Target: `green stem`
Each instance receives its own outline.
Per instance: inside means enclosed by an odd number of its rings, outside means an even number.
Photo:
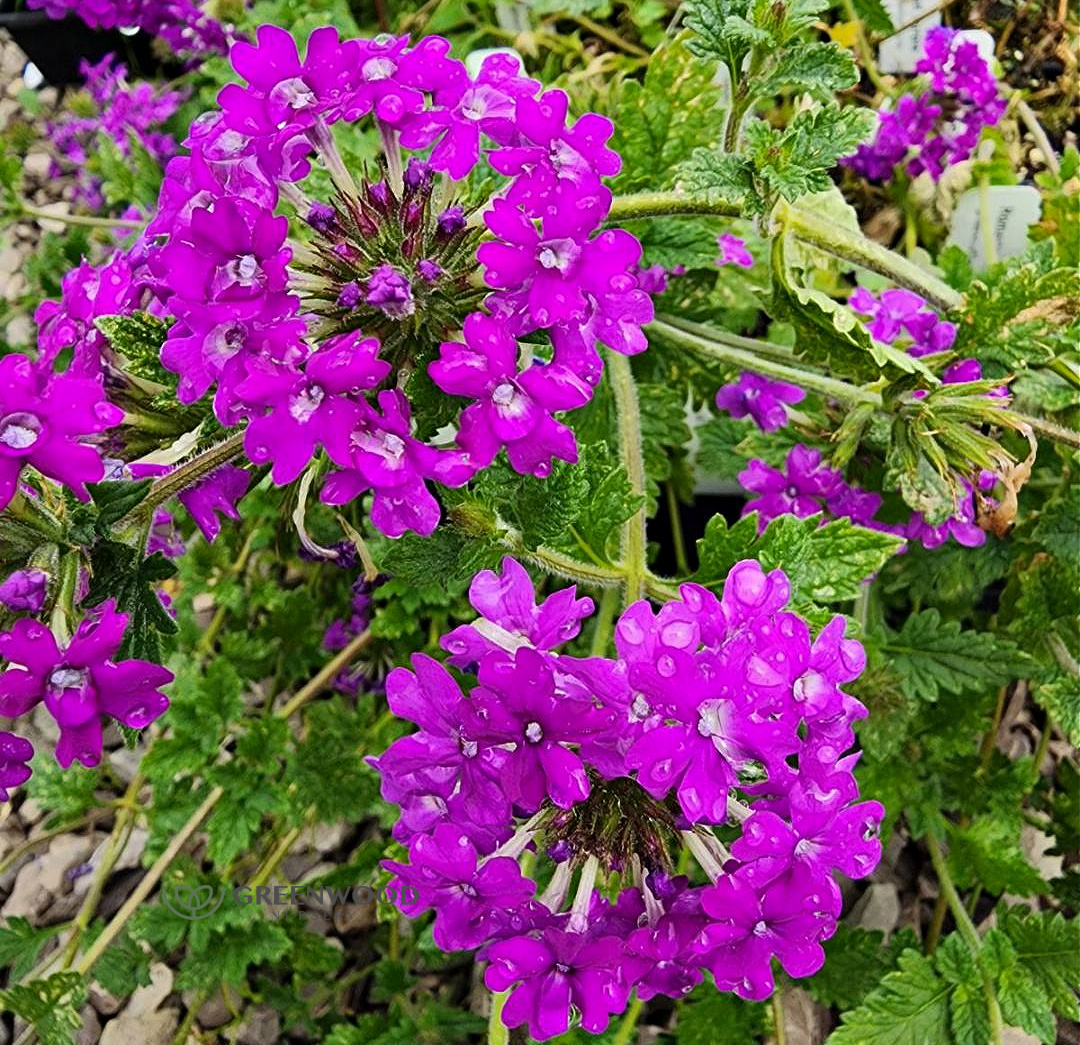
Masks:
[[[725,330],[719,331],[712,327],[661,312],[656,319],[687,332],[707,338],[722,335],[716,338],[733,347],[744,349],[757,355],[792,366],[809,367],[813,369],[825,369],[814,363],[798,359],[790,347],[765,340],[738,335]]]
[[[508,1029],[502,1020],[502,1012],[511,991],[492,992],[492,998],[487,1041],[489,1045],[507,1045],[509,1038]]]
[[[626,603],[633,603],[645,595],[646,549],[645,483],[646,479],[643,457],[640,413],[637,389],[628,357],[612,352],[608,359],[609,375],[617,412],[620,456],[626,470],[632,496],[641,498],[642,503],[624,525],[622,532],[622,561],[625,574]]]
[[[584,14],[575,14],[570,16],[573,20],[594,35],[633,56],[644,58],[650,57],[650,53],[637,45],[624,39],[616,32]]]
[[[692,196],[677,192],[646,192],[617,197],[613,200],[608,219],[611,223],[649,217],[700,215],[714,215],[736,217],[742,216],[741,207],[722,200]]]
[[[781,200],[774,212],[774,220],[804,242],[834,256],[884,276],[900,286],[918,293],[937,309],[948,311],[961,308],[965,298],[937,277],[927,272],[909,260],[857,232],[824,219]]]
[[[312,698],[322,692],[371,640],[372,636],[370,630],[365,630],[353,639],[294,695],[277,713],[278,717],[287,719]]]
[[[990,205],[990,183],[989,174],[985,172],[979,176],[979,202],[980,224],[986,267],[992,266],[998,261]]]
[[[741,347],[748,339],[738,338],[721,330],[711,330],[708,338],[674,326],[664,320],[658,319],[649,325],[649,330],[661,335],[666,339],[714,359],[797,385],[848,403],[866,403],[879,407],[883,404],[880,394],[864,388],[762,357]]]
[[[154,509],[239,455],[243,448],[244,431],[240,431],[163,476],[152,485],[146,497],[130,512],[119,520],[114,527],[114,531],[120,531],[152,513]]]
[[[976,929],[961,900],[952,879],[938,841],[933,835],[928,834],[926,840],[933,867],[939,881],[939,888],[956,923],[957,929],[980,969],[990,1022],[993,1045],[1002,1045],[1004,1027],[1001,1011],[992,980],[979,961],[981,942]]]
[[[611,1041],[611,1045],[630,1045],[645,1003],[635,994]]]
[[[601,597],[598,615],[596,619],[590,650],[590,655],[594,657],[604,656],[608,650],[613,622],[619,607],[618,588],[612,587],[605,589]]]
[[[691,573],[688,561],[685,540],[682,527],[677,494],[673,482],[669,481],[665,484],[667,504],[672,532],[673,546],[677,571],[682,577]]]
[[[55,213],[22,202],[19,206],[22,215],[36,219],[54,221],[64,224],[95,228],[117,228],[142,229],[145,223],[136,220],[105,218],[73,214]]]
[[[771,1002],[774,1034],[776,1045],[787,1045],[786,1027],[781,987],[777,986],[772,995]]]
[[[202,803],[190,817],[138,884],[135,889],[87,951],[77,965],[74,971],[87,975],[108,947],[120,933],[131,917],[149,895],[183,847],[221,799],[225,791],[219,786],[212,789]]]
[[[1059,356],[1051,360],[1047,365],[1048,369],[1060,376],[1075,388],[1080,388],[1080,374],[1063,356]]]
[[[1017,420],[1030,426],[1033,431],[1054,441],[1076,448],[1080,448],[1080,432],[1066,427],[1044,418],[1017,413],[1013,415]]]
[[[623,582],[623,573],[620,569],[599,564],[586,563],[543,545],[533,548],[527,547],[520,533],[509,526],[502,526],[499,535],[500,542],[513,553],[529,561],[550,573],[575,582],[604,588],[617,586]]]

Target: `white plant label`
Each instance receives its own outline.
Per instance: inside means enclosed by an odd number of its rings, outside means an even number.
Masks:
[[[941,10],[935,10],[939,5],[939,0],[883,0],[894,26],[898,28],[906,25],[925,13],[918,21],[883,41],[879,49],[878,63],[882,72],[893,73],[912,73],[922,54],[924,37],[930,29],[941,24]]]
[[[1039,191],[1031,186],[990,186],[987,190],[987,212],[989,217],[995,255],[997,260],[1022,254],[1028,244],[1028,228],[1040,218],[1041,204]],[[990,260],[987,256],[986,237],[983,230],[981,192],[980,188],[971,188],[960,197],[955,208],[948,243],[957,245],[968,254],[974,270],[980,271],[989,267]]]

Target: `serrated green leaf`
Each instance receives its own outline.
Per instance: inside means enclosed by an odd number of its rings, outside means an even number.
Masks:
[[[900,630],[889,634],[882,648],[892,668],[900,677],[904,692],[910,697],[935,702],[942,692],[957,694],[968,691],[999,687],[1012,678],[1020,677],[1028,667],[1030,658],[1011,642],[990,633],[962,629],[958,621],[944,621],[937,609],[932,608],[908,616]]]
[[[870,993],[859,1007],[842,1015],[842,1025],[827,1039],[827,1045],[924,1045],[950,1042],[949,1017],[949,984],[937,975],[931,962],[914,949],[903,951],[898,960],[898,969],[885,977],[878,988]]]
[[[999,908],[998,917],[999,926],[1012,942],[1019,962],[1044,992],[1055,1012],[1068,1020],[1080,1020],[1080,1006],[1075,995],[1080,989],[1080,964],[1076,961],[1080,950],[1080,919],[1067,919],[1059,912],[1045,911],[1033,912],[1023,907]]]
[[[1038,683],[1034,690],[1034,699],[1048,712],[1054,723],[1074,746],[1080,746],[1080,677],[1070,671],[1060,671],[1047,681]]]
[[[0,927],[0,968],[9,969],[12,982],[21,979],[33,968],[44,945],[62,929],[61,925],[42,928],[32,926],[26,918],[19,916],[10,916]]]
[[[697,543],[699,568],[694,580],[708,587],[720,588],[731,566],[742,559],[757,558],[765,570],[783,568],[792,586],[794,598],[822,604],[857,598],[864,582],[881,568],[903,543],[891,534],[854,525],[848,518],[834,520],[822,526],[820,516],[802,520],[788,514],[772,520],[763,535],[757,535],[757,513],[751,513],[729,528],[723,516],[715,516],[706,527],[706,535]]]
[[[833,92],[849,88],[858,82],[859,76],[857,65],[852,54],[834,43],[816,42],[804,42],[795,46],[783,49],[763,71],[755,87],[761,94],[772,95],[786,89],[792,89],[809,92],[820,98],[830,97]]]
[[[1017,831],[993,815],[975,818],[968,826],[949,825],[950,847],[948,857],[949,865],[957,885],[965,888],[980,885],[992,894],[1010,893],[1024,896],[1049,892],[1049,888],[1037,871],[1028,861],[1019,848]]]
[[[0,1011],[10,1011],[34,1027],[43,1045],[72,1045],[75,1031],[82,1025],[78,1012],[86,996],[86,983],[82,975],[72,972],[55,973],[44,980],[36,980],[0,991]]]
[[[629,78],[622,80],[613,91],[610,112],[616,128],[611,145],[622,157],[622,172],[613,184],[620,193],[667,188],[672,184],[676,165],[688,157],[695,148],[719,140],[723,132],[723,115],[720,90],[713,81],[713,68],[696,60],[687,48],[685,36],[663,45],[652,55],[643,82]]]
[[[888,12],[880,0],[854,0],[854,8],[857,14],[871,32],[886,35],[892,34],[895,28]]]
[[[1040,511],[1031,537],[1037,541],[1054,556],[1068,563],[1080,562],[1080,485],[1074,481],[1067,484],[1060,494],[1051,499]]]
[[[1003,971],[996,984],[997,995],[1005,1022],[1021,1028],[1049,1045],[1056,1040],[1056,1022],[1046,993],[1024,966],[1018,964]]]
[[[258,914],[242,925],[230,926],[226,931],[216,931],[208,935],[204,945],[188,955],[181,964],[177,982],[178,989],[216,988],[224,983],[236,987],[244,982],[251,967],[280,959],[290,950],[291,942],[285,930]]]
[[[822,969],[802,984],[819,1003],[844,1011],[860,1005],[868,993],[875,988],[884,975],[895,968],[898,955],[904,950],[918,945],[918,941],[911,929],[898,932],[886,945],[883,932],[867,930],[841,922],[836,932],[824,945],[826,961]]]
[[[137,506],[146,496],[153,482],[152,478],[135,481],[110,481],[86,484],[93,502],[98,509],[97,523],[100,528],[107,528],[116,522]]]

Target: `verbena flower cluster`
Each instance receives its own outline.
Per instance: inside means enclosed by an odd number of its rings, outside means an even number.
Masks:
[[[512,467],[540,477],[549,473],[554,458],[576,461],[575,437],[553,414],[587,403],[603,369],[596,343],[630,354],[647,347],[641,325],[652,318],[651,301],[638,279],[639,243],[623,230],[600,231],[612,199],[601,179],[619,171],[619,157],[606,146],[611,122],[591,113],[570,122],[567,96],[522,77],[512,55],[491,55],[472,79],[442,38],[341,40],[333,28],[315,30],[302,61],[289,33],[263,25],[254,44],[237,43],[229,58],[248,86],[228,85],[220,94],[221,109],[195,121],[186,156],[171,160],[145,243],[156,295],[175,320],[161,355],[165,366],[179,375],[178,398],[189,404],[214,387],[214,411],[226,426],[248,420],[244,447],[252,461],[271,464],[275,483],[294,481],[321,445],[337,467],[322,486],[322,500],[337,505],[372,491],[372,522],[388,536],[434,530],[440,509],[427,483],[461,486],[505,448]],[[384,152],[370,179],[355,181],[334,137],[333,124],[353,123],[371,115]],[[464,402],[452,441],[421,439],[413,421],[413,400],[431,384]],[[273,214],[282,203],[308,223],[310,241],[290,242],[287,217]],[[311,186],[327,175],[334,191],[324,200],[307,195]],[[478,202],[465,179],[489,182]]]
[[[856,524],[893,533],[932,549],[951,539],[971,548],[985,543],[986,535],[976,522],[975,485],[985,492],[996,486],[996,475],[983,471],[975,484],[962,479],[953,515],[941,524],[931,525],[916,511],[906,523],[886,523],[876,518],[884,498],[847,482],[840,471],[825,465],[818,450],[800,444],[790,449],[783,468],[774,467],[759,459],[752,459],[738,477],[742,486],[753,495],[744,506],[743,514],[757,512],[760,530],[777,517],[788,514],[803,518],[820,513],[826,518],[849,518]],[[904,349],[917,358],[950,351],[956,337],[955,325],[940,318],[921,296],[905,289],[886,289],[877,297],[864,287],[857,287],[849,297],[849,306],[866,321],[867,330],[876,340]],[[744,371],[736,382],[722,387],[716,395],[716,406],[736,418],[750,417],[762,431],[773,432],[788,424],[787,405],[799,403],[806,395],[799,387]],[[981,363],[972,357],[950,363],[941,373],[942,384],[957,384],[982,380]],[[1009,392],[1003,385],[987,394],[1004,400]],[[917,390],[910,394],[916,399],[925,397],[926,391]]]
[[[542,1040],[566,1031],[572,1006],[586,1031],[601,1032],[636,989],[638,997],[683,996],[710,970],[720,988],[757,1000],[773,991],[772,958],[794,977],[812,974],[823,962],[821,943],[833,933],[841,906],[835,871],[857,879],[871,872],[880,858],[880,804],[856,801],[852,724],[866,709],[840,688],[864,669],[862,645],[844,637],[845,620],[836,616],[814,639],[806,622],[786,608],[791,590],[783,571],[764,572],[753,560],[732,567],[721,596],[690,583],[656,612],[645,600],[629,606],[615,625],[616,658],[569,656],[559,648],[578,634],[594,603],[565,588],[537,604],[530,576],[516,561],[505,558],[500,574],[481,572],[469,594],[480,617],[441,640],[459,677],[426,655],[413,656],[413,671],[397,668],[386,680],[390,708],[420,728],[371,761],[382,776],[382,795],[402,808],[393,836],[408,848],[408,862],[384,865],[420,895],[415,910],[435,910],[434,939],[445,950],[480,947],[490,989],[510,992],[502,1018]],[[701,869],[690,878],[676,872],[678,853],[686,848]]]
[[[53,148],[53,158],[49,173],[52,178],[74,173],[76,200],[97,211],[106,205],[101,190],[101,180],[86,171],[87,160],[100,148],[100,135],[105,134],[123,156],[130,156],[132,136],[144,148],[152,159],[163,166],[177,151],[177,144],[171,135],[158,129],[175,114],[186,97],[183,91],[159,91],[146,81],[130,85],[127,80],[127,67],[108,54],[97,65],[83,61],[80,67],[92,113],[79,112],[75,106],[63,110],[59,117],[46,125],[46,132]]]
[[[233,30],[207,14],[198,0],[26,0],[30,9],[43,9],[50,18],[61,19],[74,14],[92,28],[109,29],[135,27],[160,38],[179,54],[202,55],[226,52],[233,37]]]
[[[1006,110],[1006,101],[1000,97],[997,81],[975,44],[948,27],[935,27],[925,35],[923,56],[916,65],[916,73],[925,75],[928,89],[918,94],[903,94],[894,110],[880,110],[875,137],[842,162],[871,181],[890,181],[899,165],[912,177],[926,172],[937,182],[948,167],[971,157],[985,127],[996,125]]]
[[[166,710],[169,701],[160,690],[174,679],[170,670],[143,660],[113,660],[121,646],[128,619],[110,599],[81,622],[70,641],[62,642],[45,624],[25,618],[16,621],[9,631],[0,634],[0,656],[8,665],[0,675],[0,717],[18,719],[42,702],[60,728],[55,758],[64,769],[76,761],[88,767],[98,765],[102,754],[102,719],[109,718],[135,729],[146,727]],[[0,800],[7,800],[6,789],[24,782],[31,775],[27,763],[34,753],[30,742],[12,733],[0,733]],[[23,576],[20,600],[27,608],[41,607],[44,580]]]

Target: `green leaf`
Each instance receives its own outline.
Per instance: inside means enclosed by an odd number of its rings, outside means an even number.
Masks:
[[[840,158],[851,154],[869,135],[874,117],[871,111],[855,106],[844,108],[820,104],[812,108],[800,109],[783,130],[778,130],[762,119],[748,121],[743,131],[747,152],[752,163],[758,191],[767,199],[774,200],[777,196],[792,200],[813,193],[823,192],[833,187],[829,174]]]
[[[19,916],[12,916],[5,919],[5,923],[0,926],[0,968],[8,969],[11,981],[20,980],[33,968],[44,945],[61,930],[62,926],[39,928],[32,926],[26,918]]]
[[[1044,992],[1055,1012],[1067,1020],[1080,1020],[1080,1006],[1075,995],[1080,989],[1080,964],[1076,961],[1080,948],[1080,919],[1065,919],[1061,913],[1049,911],[1032,912],[1023,906],[998,909],[998,925],[1014,945],[1018,960]]]
[[[1030,665],[1030,658],[1012,643],[993,634],[963,629],[958,621],[943,621],[939,610],[931,608],[908,616],[900,630],[888,633],[883,649],[893,670],[899,674],[904,692],[910,697],[935,702],[942,692],[953,694],[998,687],[1008,680],[1021,676]]]
[[[176,375],[166,371],[160,362],[160,350],[167,337],[171,323],[143,311],[127,315],[99,316],[93,323],[109,342],[111,348],[125,360],[125,369],[136,376],[163,384],[170,388],[175,385]]]
[[[159,552],[145,558],[129,545],[115,541],[102,541],[95,546],[91,554],[91,583],[89,593],[84,601],[86,606],[97,606],[109,599],[115,599],[119,610],[130,615],[119,659],[130,657],[160,662],[163,658],[161,636],[174,634],[177,630],[177,624],[165,609],[156,590],[158,583],[177,574],[177,568]]]
[[[78,1012],[86,996],[86,982],[80,974],[72,972],[61,972],[44,979],[14,986],[0,992],[0,1011],[10,1011],[34,1027],[43,1045],[73,1045],[75,1031],[82,1025]]]
[[[870,931],[841,922],[836,932],[824,945],[826,961],[822,969],[802,984],[820,1004],[843,1011],[858,1006],[877,985],[884,975],[896,968],[896,959],[903,950],[919,946],[913,931],[906,929],[898,932],[886,945],[882,931]]]
[[[751,5],[750,0],[690,0],[685,6],[684,24],[695,34],[689,40],[688,45],[692,53],[700,57],[720,62],[734,72],[739,69],[755,35],[760,35],[762,40],[767,39],[766,34],[756,34],[746,20]]]
[[[182,963],[177,981],[178,989],[214,988],[224,983],[235,987],[244,983],[250,967],[282,958],[290,950],[291,942],[287,934],[281,927],[270,922],[260,914],[255,914],[247,923],[211,933],[203,946],[191,953]]]
[[[1068,563],[1080,562],[1080,484],[1070,481],[1059,494],[1051,499],[1040,511],[1031,536],[1056,557]]]
[[[765,1008],[764,1004],[746,1002],[729,993],[719,992],[710,982],[700,986],[680,1004],[675,1037],[676,1045],[743,1045],[754,1040],[765,1031]]]
[[[475,573],[482,569],[494,566],[500,558],[499,550],[483,541],[469,538],[468,534],[454,523],[442,525],[427,539],[410,532],[390,544],[379,565],[390,575],[416,585],[435,586],[441,591],[457,594],[464,590]],[[455,509],[450,514],[453,519],[458,515]]]
[[[105,533],[108,527],[115,523],[139,504],[146,496],[153,482],[152,478],[136,481],[110,481],[86,484],[92,500],[98,509],[97,524],[100,533]]]
[[[1054,723],[1074,746],[1080,746],[1080,677],[1070,671],[1061,671],[1046,682],[1038,683],[1034,690],[1034,699],[1048,712]]]
[[[780,52],[773,62],[763,71],[756,86],[757,91],[764,95],[776,94],[785,89],[792,89],[809,92],[822,99],[829,97],[835,92],[849,88],[859,81],[859,72],[852,54],[834,43],[816,42],[804,42]]]
[[[720,589],[731,566],[742,559],[757,558],[765,570],[783,569],[792,585],[794,601],[825,603],[849,600],[858,596],[864,581],[878,571],[903,543],[891,534],[854,525],[848,518],[831,521],[822,527],[819,515],[804,520],[788,514],[772,520],[764,534],[758,536],[756,512],[737,521],[730,529],[722,516],[716,516],[707,524],[705,536],[697,542],[699,569],[694,579],[705,586]]]
[[[60,768],[51,752],[39,751],[31,762],[33,773],[26,785],[27,794],[38,802],[50,814],[45,826],[50,827],[76,820],[99,806],[100,801],[95,791],[102,786],[100,767],[87,768],[77,763],[65,770]]]
[[[854,9],[865,25],[871,32],[883,35],[891,35],[895,28],[888,11],[880,0],[854,0]]]
[[[150,967],[152,955],[135,941],[126,928],[105,951],[93,969],[93,979],[116,998],[126,998],[139,987],[151,984]]]
[[[887,975],[878,988],[870,993],[859,1007],[842,1015],[842,1025],[827,1039],[827,1045],[925,1045],[949,1042],[949,984],[935,972],[932,962],[913,949],[903,951],[898,960],[898,970]]]
[[[695,148],[687,158],[676,167],[674,173],[675,186],[682,191],[704,198],[714,203],[725,201],[745,208],[747,216],[762,215],[766,209],[766,201],[756,195],[753,168],[749,160],[742,156],[724,152],[717,148]]]
[[[1004,1020],[1010,1025],[1020,1027],[1049,1045],[1055,1041],[1056,1023],[1047,995],[1028,970],[1020,963],[1004,970],[995,985]]]
[[[613,184],[620,193],[668,188],[673,184],[675,166],[688,157],[695,148],[719,140],[723,132],[723,114],[720,89],[713,81],[713,69],[707,64],[697,61],[687,48],[686,38],[682,37],[666,44],[653,53],[643,81],[627,78],[620,81],[613,93],[610,111],[616,129],[610,146],[622,157],[622,172]]]
[[[1037,871],[1027,860],[1019,848],[1017,831],[997,817],[992,815],[975,818],[969,826],[948,825],[950,844],[948,862],[957,885],[964,888],[980,885],[993,894],[1010,893],[1024,896],[1049,892],[1049,888]]]

